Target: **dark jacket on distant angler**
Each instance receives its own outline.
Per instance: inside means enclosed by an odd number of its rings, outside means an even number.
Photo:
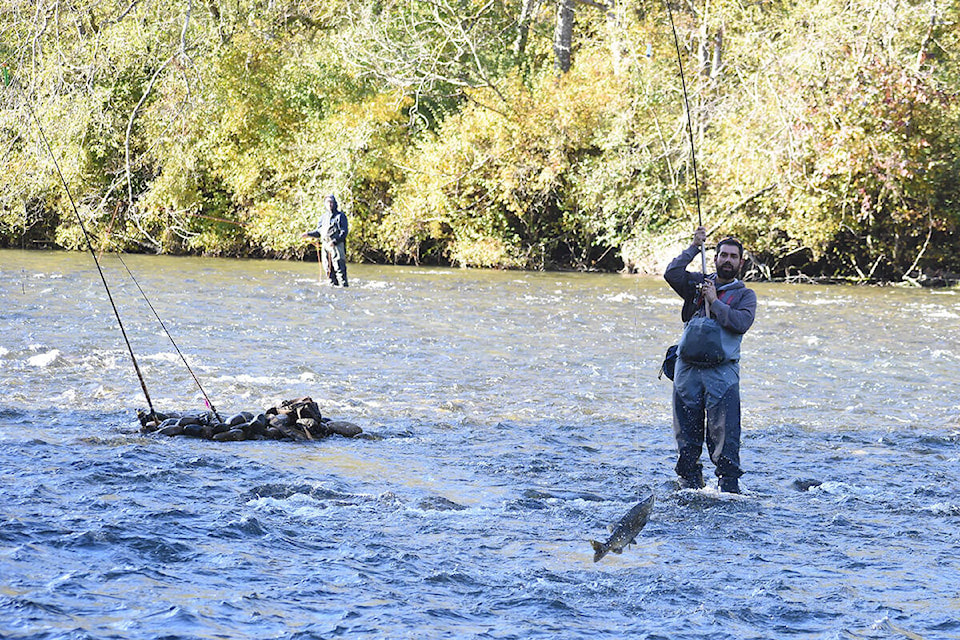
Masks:
[[[318,230],[321,238],[328,243],[335,245],[341,242],[345,242],[348,232],[348,222],[345,213],[339,209],[334,197],[330,195],[331,205],[324,207],[318,226]]]
[[[325,197],[322,208],[321,216],[317,229],[306,234],[306,236],[321,239],[321,256],[322,268],[333,285],[344,287],[348,286],[346,266],[346,251],[345,244],[348,232],[348,222],[345,213],[339,209],[335,196],[332,194]]]

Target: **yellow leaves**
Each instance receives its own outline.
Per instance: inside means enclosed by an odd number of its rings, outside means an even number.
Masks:
[[[460,266],[481,267],[519,268],[524,267],[524,262],[513,255],[510,247],[500,238],[484,236],[473,238],[457,238],[450,245],[447,254],[452,264]]]
[[[381,93],[373,94],[362,100],[343,104],[338,112],[345,123],[356,125],[362,122],[389,123],[399,124],[408,117],[406,112],[413,104],[413,98],[397,91],[388,91]]]
[[[471,28],[490,35],[470,60],[444,56],[443,24],[413,35],[411,44],[427,44],[420,59],[394,41],[356,40],[365,30],[342,22],[348,14],[375,20],[375,13],[324,0],[273,3],[217,1],[195,5],[187,30],[181,33],[188,5],[163,2],[57,4],[62,20],[38,34],[16,28],[18,49],[35,69],[28,82],[68,181],[80,199],[105,210],[126,197],[127,150],[130,154],[132,234],[164,236],[162,225],[175,226],[187,244],[163,244],[164,248],[298,255],[297,233],[316,223],[316,205],[324,193],[337,192],[352,215],[352,243],[378,259],[450,261],[465,265],[534,266],[553,264],[593,266],[598,255],[614,256],[625,239],[688,224],[693,208],[693,184],[673,43],[661,6],[638,6],[619,13],[615,27],[604,11],[578,7],[573,67],[557,78],[551,52],[552,10],[535,15],[523,57],[512,54],[517,5],[484,2],[450,5],[451,11],[484,9]],[[957,49],[956,7],[945,4],[931,26],[928,4],[817,0],[744,5],[732,0],[679,8],[678,23],[693,109],[700,183],[707,220],[770,246],[809,246],[819,253],[851,226],[903,238],[932,210],[931,226],[955,228],[958,72],[946,53]],[[4,106],[0,119],[5,161],[0,170],[8,188],[0,198],[0,209],[7,220],[28,202],[55,222],[65,205],[51,164],[15,109]],[[432,4],[395,4],[414,17]],[[67,222],[58,236],[67,244],[77,241]],[[245,228],[211,222],[208,218],[243,220]],[[402,35],[397,21],[377,33]],[[122,21],[107,19],[129,7]]]
[[[597,133],[607,127],[617,103],[610,76],[602,73],[585,74],[581,79],[572,72],[562,79],[543,78],[531,90],[514,78],[500,90],[505,103],[480,90],[467,91],[472,99],[460,112],[445,119],[435,136],[425,136],[411,160],[407,183],[399,191],[388,219],[406,243],[415,238],[431,237],[445,244],[447,257],[456,264],[475,266],[530,266],[527,261],[534,244],[557,235],[561,221],[560,196],[581,153],[593,153]]]
[[[301,235],[308,227],[291,225],[292,213],[286,199],[271,199],[254,204],[248,211],[246,231],[251,239],[264,249],[283,252],[288,252],[295,248],[301,248],[304,244]]]

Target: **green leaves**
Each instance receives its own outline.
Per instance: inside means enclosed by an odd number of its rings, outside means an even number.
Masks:
[[[350,258],[518,268],[616,269],[625,264],[657,270],[650,247],[688,235],[696,219],[694,181],[673,41],[662,3],[575,3],[570,70],[558,77],[552,56],[556,11],[551,3],[478,0],[427,0],[345,3],[322,0],[111,3],[84,0],[72,3],[15,3],[2,10],[0,77],[6,87],[16,78],[25,92],[4,91],[0,103],[0,220],[0,243],[21,244],[25,238],[74,246],[69,210],[20,101],[28,98],[43,122],[85,216],[102,239],[131,250],[299,257],[312,250],[298,235],[315,224],[322,196],[335,192],[351,216]],[[861,278],[910,278],[926,267],[960,267],[960,167],[955,150],[960,144],[958,6],[829,0],[747,4],[724,0],[679,7],[676,19],[692,109],[704,219],[715,235],[738,234],[774,275],[790,268]]]

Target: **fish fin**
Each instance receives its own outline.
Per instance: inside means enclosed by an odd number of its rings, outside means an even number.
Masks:
[[[609,550],[610,549],[603,544],[595,540],[589,540],[594,550],[594,562],[597,562],[604,557]]]

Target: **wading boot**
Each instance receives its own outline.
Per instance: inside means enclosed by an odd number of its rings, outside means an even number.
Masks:
[[[727,493],[740,493],[737,477],[720,477],[718,485],[719,491]]]
[[[705,485],[701,474],[699,473],[695,475],[678,476],[678,487],[680,490],[687,489],[702,489]]]

